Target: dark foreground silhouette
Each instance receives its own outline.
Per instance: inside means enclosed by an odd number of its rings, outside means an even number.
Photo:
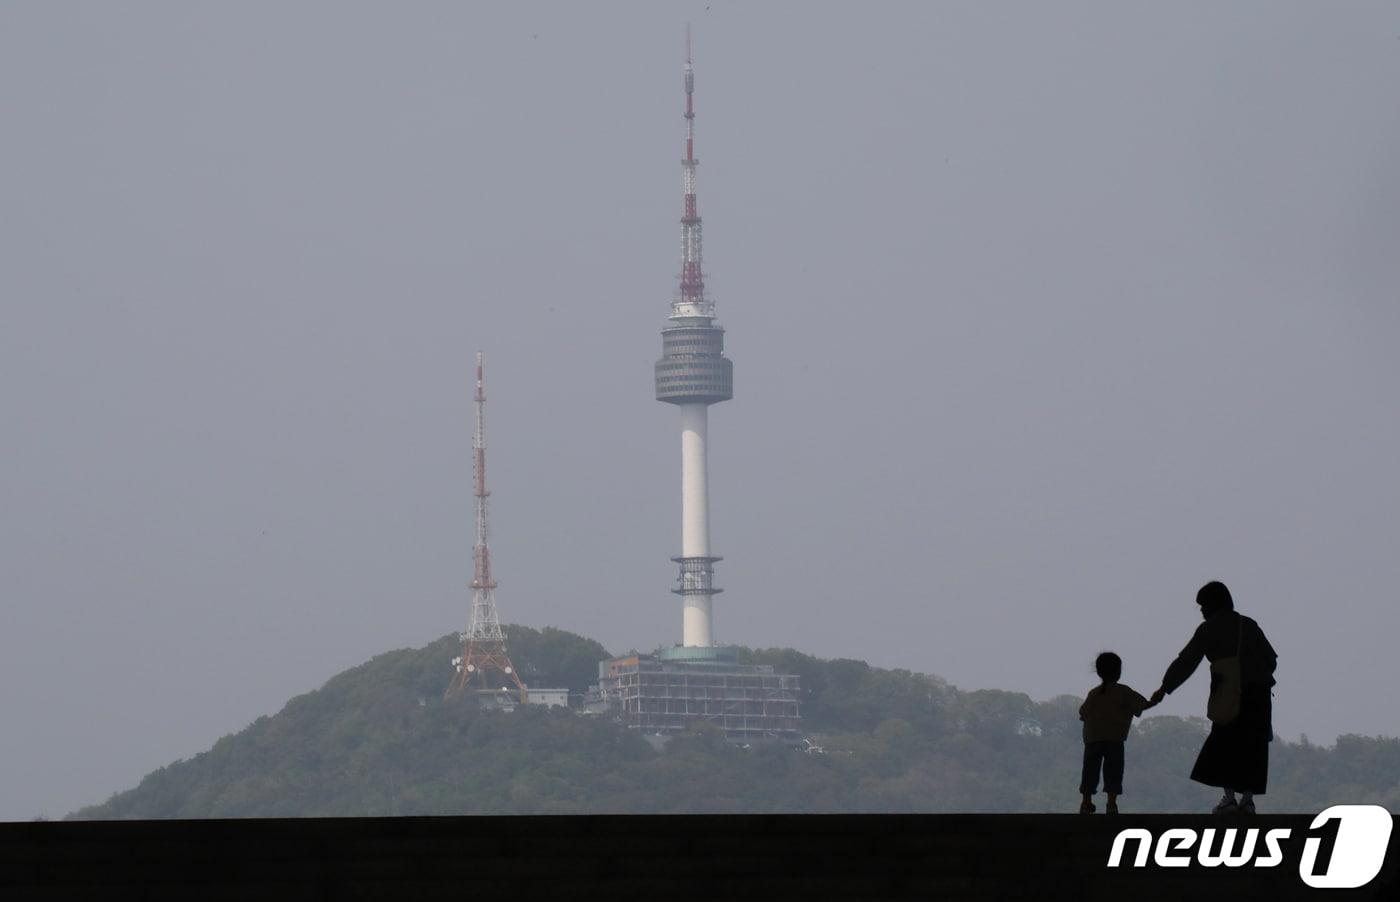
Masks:
[[[151,900],[232,899],[652,899],[1013,899],[1253,900],[1328,899],[1334,893],[1308,888],[1299,876],[1299,859],[1312,815],[1266,815],[1229,822],[1289,831],[1278,866],[1254,866],[1265,850],[1262,840],[1250,863],[1235,867],[1203,867],[1194,861],[1200,842],[1185,849],[1186,866],[1161,868],[1150,854],[1141,868],[1133,867],[1139,843],[1123,844],[1118,867],[1108,867],[1117,832],[1128,827],[1156,838],[1173,829],[1199,837],[1227,822],[1211,815],[1090,817],[1067,815],[764,815],[480,817],[0,823],[0,899],[57,899],[138,897]],[[1381,899],[1396,888],[1397,846],[1393,841],[1384,869],[1363,888],[1346,892],[1349,899]],[[1325,838],[1316,868],[1325,874],[1331,852]],[[1223,838],[1216,833],[1209,851],[1219,853]],[[1238,851],[1244,837],[1230,840]]]
[[[1106,814],[1118,814],[1117,799],[1122,792],[1125,767],[1125,745],[1133,719],[1155,704],[1130,687],[1120,683],[1122,660],[1115,652],[1103,652],[1095,660],[1095,670],[1101,680],[1101,684],[1091,689],[1078,712],[1083,725],[1084,755],[1080,783],[1081,803],[1079,814],[1095,813],[1092,797],[1096,793],[1101,768],[1107,800]]]
[[[1267,792],[1269,745],[1272,741],[1272,690],[1278,655],[1255,620],[1235,612],[1232,595],[1223,583],[1212,581],[1198,591],[1196,601],[1204,621],[1163,675],[1162,684],[1152,697],[1154,704],[1186,682],[1204,659],[1210,662],[1211,678],[1207,710],[1212,725],[1189,777],[1194,781],[1225,790],[1215,810],[1219,813],[1255,813],[1254,796]]]

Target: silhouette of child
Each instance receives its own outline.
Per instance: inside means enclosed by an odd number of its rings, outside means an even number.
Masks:
[[[1103,652],[1095,660],[1095,671],[1103,682],[1089,691],[1079,710],[1080,719],[1084,722],[1083,737],[1085,745],[1080,789],[1083,799],[1079,810],[1081,814],[1093,813],[1096,809],[1091,798],[1097,790],[1101,765],[1107,801],[1106,814],[1118,814],[1117,797],[1121,794],[1124,769],[1124,747],[1133,718],[1155,704],[1131,688],[1118,682],[1122,668],[1121,658],[1113,652]]]

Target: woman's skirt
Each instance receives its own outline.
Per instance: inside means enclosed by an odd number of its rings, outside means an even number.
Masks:
[[[1227,725],[1212,724],[1211,730],[1202,747],[1191,774],[1191,780],[1208,785],[1261,795],[1266,791],[1268,768],[1268,746],[1273,737],[1271,722],[1272,708],[1271,686],[1246,682],[1242,687],[1239,717]]]

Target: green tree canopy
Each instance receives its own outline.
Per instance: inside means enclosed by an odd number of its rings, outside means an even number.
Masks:
[[[1074,811],[1082,745],[1076,696],[1039,701],[1019,692],[961,690],[934,676],[879,668],[850,659],[823,660],[789,649],[741,649],[741,658],[801,676],[803,726],[822,752],[779,746],[735,747],[704,725],[675,738],[659,751],[609,718],[527,706],[510,713],[479,709],[472,697],[443,698],[460,642],[453,634],[421,648],[387,652],[334,678],[188,760],[177,761],[148,775],[136,787],[71,817],[116,818],[580,813],[977,811],[988,812]],[[1272,746],[1270,788],[1261,810],[1311,812],[1339,802],[1373,802],[1400,812],[1400,739],[1343,735],[1332,748],[1276,741]],[[1139,721],[1128,741],[1125,811],[1209,811],[1215,792],[1186,778],[1209,725],[1203,719],[1158,716]],[[596,679],[597,663],[609,655],[599,643],[562,630],[507,626],[512,659],[528,684],[581,690]]]

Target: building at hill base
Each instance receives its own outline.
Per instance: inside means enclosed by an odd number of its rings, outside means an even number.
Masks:
[[[732,743],[800,742],[799,679],[797,675],[776,673],[771,665],[738,663],[736,649],[722,646],[674,646],[650,655],[635,654],[599,662],[599,682],[588,695],[585,710],[614,715],[627,727],[647,735],[672,735],[704,723],[717,727]]]

